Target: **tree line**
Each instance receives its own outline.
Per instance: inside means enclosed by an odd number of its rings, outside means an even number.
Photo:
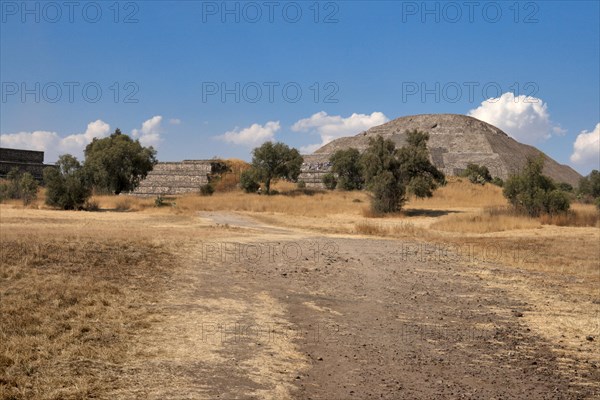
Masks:
[[[426,145],[430,135],[426,133],[415,130],[407,132],[407,145],[397,149],[394,142],[381,136],[370,138],[368,147],[363,154],[353,148],[336,151],[331,157],[332,171],[323,177],[323,183],[325,187],[332,190],[337,187],[343,190],[358,190],[367,189],[371,194],[371,204],[374,212],[383,213],[399,211],[405,202],[408,193],[419,197],[431,197],[435,189],[446,182],[444,174],[431,163]],[[296,181],[299,175],[303,159],[296,149],[292,149],[282,143],[267,142],[253,151],[252,167],[241,175],[241,188],[250,193],[260,190],[260,183],[264,184],[266,194],[271,194],[271,181],[276,178],[283,178]]]
[[[393,141],[379,136],[370,138],[365,152],[352,148],[338,150],[330,156],[331,171],[323,176],[323,185],[330,190],[367,190],[370,194],[372,211],[376,213],[388,213],[400,211],[410,195],[420,198],[431,197],[436,189],[446,184],[445,175],[431,163],[427,146],[429,134],[418,130],[406,131],[406,143],[398,149]],[[46,191],[46,204],[63,209],[83,209],[92,193],[118,194],[134,190],[152,169],[157,162],[156,151],[153,147],[145,147],[117,129],[111,136],[101,139],[95,138],[85,147],[83,163],[70,154],[61,155],[55,166],[46,168],[43,174]],[[595,202],[600,209],[600,172],[596,169],[588,176],[581,179],[578,190],[565,183],[556,183],[542,173],[544,161],[542,157],[528,159],[521,171],[504,181],[498,177],[492,177],[487,167],[469,163],[461,175],[478,184],[491,183],[503,187],[503,194],[517,211],[535,217],[544,214],[553,214],[567,211],[573,198],[586,202]],[[298,182],[303,160],[299,152],[283,143],[266,142],[252,151],[251,167],[240,174],[240,187],[248,193],[262,192],[261,185],[266,195],[275,194],[271,183],[278,178],[297,182],[299,187],[304,187],[303,182]],[[27,205],[37,196],[38,184],[30,174],[13,170],[7,175],[8,181],[0,184],[0,200],[7,198],[20,198]],[[210,184],[198,189],[202,195],[211,195],[214,190]]]

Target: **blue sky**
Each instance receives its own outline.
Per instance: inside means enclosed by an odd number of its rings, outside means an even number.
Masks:
[[[64,151],[79,155],[91,137],[107,135],[117,128],[157,147],[160,161],[217,157],[250,158],[251,148],[265,140],[280,140],[307,152],[334,138],[358,133],[369,127],[404,115],[428,113],[468,113],[494,124],[522,142],[533,144],[560,162],[571,165],[583,174],[599,167],[600,95],[600,2],[475,2],[471,7],[462,2],[343,1],[333,2],[203,2],[199,1],[79,2],[70,7],[62,2],[2,2],[0,69],[2,85],[0,128],[2,146],[27,146],[46,150],[49,163]]]

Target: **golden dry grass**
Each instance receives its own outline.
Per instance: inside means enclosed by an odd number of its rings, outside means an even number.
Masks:
[[[431,225],[431,229],[450,232],[467,233],[486,233],[503,231],[540,228],[542,224],[539,219],[534,219],[519,215],[493,213],[483,210],[474,213],[456,214],[448,215],[441,218],[436,222]]]
[[[600,213],[595,205],[589,204],[575,203],[571,205],[571,209],[565,214],[549,215],[542,215],[540,218],[541,223],[548,225],[585,227],[588,226],[600,228]]]
[[[139,335],[150,326],[154,316],[140,305],[155,302],[168,271],[164,266],[171,256],[162,248],[143,241],[118,239],[94,238],[72,240],[56,237],[46,240],[3,233],[2,240],[0,276],[1,299],[0,304],[0,399],[77,399],[89,398],[114,388],[114,383],[120,373],[120,367],[127,359],[127,348],[132,336]]]
[[[311,195],[301,195],[297,196],[287,195],[270,196],[237,192],[217,193],[209,197],[201,197],[193,195],[184,196],[176,200],[178,210],[184,212],[207,211],[241,211],[263,213],[282,213],[288,215],[319,217],[336,214],[348,214],[359,215],[362,209],[353,200],[357,198],[364,202],[368,201],[367,195],[363,193],[344,192],[318,193]]]
[[[231,171],[223,174],[216,182],[214,185],[215,190],[218,192],[225,192],[237,190],[240,180],[241,173],[249,169],[251,166],[250,164],[240,159],[231,158],[224,160],[227,164]]]
[[[207,237],[221,237],[228,232],[207,227],[185,216],[152,212],[93,212],[44,210],[25,208],[18,204],[1,204],[0,212],[0,399],[72,399],[107,398],[106,394],[128,387],[130,377],[124,375],[135,355],[129,349],[162,318],[148,305],[159,302],[172,275],[179,267],[179,255],[187,253],[183,248]]]
[[[96,202],[100,208],[104,210],[121,211],[141,211],[155,207],[153,198],[143,198],[126,195],[121,195],[117,196],[111,195],[95,195],[90,198],[89,202]]]
[[[417,237],[424,238],[429,236],[426,229],[416,226],[410,222],[402,222],[390,224],[386,224],[368,221],[362,221],[354,225],[356,233],[366,235],[370,235],[388,237]]]
[[[469,233],[484,233],[539,228],[543,225],[549,225],[579,227],[595,227],[600,228],[600,214],[594,205],[574,204],[571,210],[564,214],[550,215],[543,215],[538,218],[534,218],[524,215],[516,213],[511,209],[507,207],[496,207],[486,208],[477,212],[456,214],[448,215],[441,218],[430,226],[432,229],[450,232]]]
[[[421,199],[411,198],[406,206],[409,208],[428,209],[441,209],[470,208],[474,207],[478,208],[487,207],[504,206],[508,204],[502,194],[502,188],[491,184],[482,185],[474,184],[463,178],[449,177],[448,184],[435,191],[432,198]]]

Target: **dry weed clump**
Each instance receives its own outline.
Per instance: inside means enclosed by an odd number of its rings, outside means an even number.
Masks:
[[[600,228],[600,213],[595,206],[591,205],[578,204],[573,206],[572,209],[565,213],[550,215],[547,214],[540,216],[540,222],[545,225],[567,226],[576,227],[596,227]]]
[[[132,211],[132,212],[145,210],[154,206],[154,199],[150,198],[143,198],[127,195],[93,195],[88,201],[88,203],[95,203],[98,209],[123,212],[128,211]]]
[[[568,211],[569,212],[551,215],[545,213],[538,218],[533,218],[519,213],[508,207],[488,207],[481,211],[474,213],[470,213],[450,215],[442,218],[438,221],[431,225],[432,229],[449,232],[468,233],[487,233],[513,230],[534,229],[539,228],[543,225],[550,225],[576,227],[600,227],[600,219],[598,211],[592,206],[587,207],[583,205],[579,205]]]
[[[509,209],[499,208],[492,208],[474,213],[456,214],[446,216],[431,225],[431,229],[450,232],[467,233],[481,233],[479,234],[512,230],[533,229],[541,227],[541,224],[539,220],[516,214]]]
[[[400,222],[385,224],[387,223],[377,223],[365,221],[354,224],[354,231],[359,234],[368,235],[388,237],[428,237],[427,233],[425,229],[417,226],[409,222]]]
[[[0,399],[77,399],[100,397],[117,386],[122,364],[127,360],[128,343],[152,324],[154,316],[144,305],[155,301],[169,272],[165,266],[171,257],[160,247],[140,241],[115,241],[99,238],[80,238],[44,240],[3,235],[0,254]]]

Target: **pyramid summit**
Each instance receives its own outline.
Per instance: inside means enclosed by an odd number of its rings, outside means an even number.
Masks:
[[[429,133],[428,147],[431,159],[435,166],[449,176],[458,175],[465,169],[469,163],[473,163],[486,166],[492,175],[505,179],[522,168],[528,157],[536,157],[542,154],[545,158],[544,173],[556,181],[568,183],[574,186],[578,184],[581,175],[568,166],[560,164],[534,147],[518,142],[497,127],[472,117],[456,114],[423,114],[398,118],[350,137],[339,138],[323,146],[310,155],[304,156],[305,160],[300,178],[310,185],[319,185],[323,175],[330,170],[329,157],[339,149],[356,148],[362,152],[366,149],[370,138],[380,135],[386,139],[391,139],[399,148],[406,143],[406,132],[415,129]]]

